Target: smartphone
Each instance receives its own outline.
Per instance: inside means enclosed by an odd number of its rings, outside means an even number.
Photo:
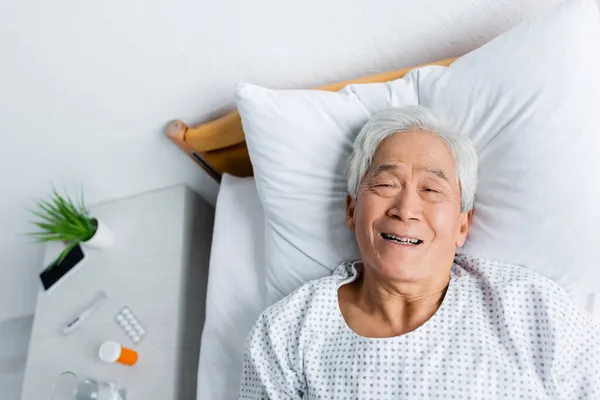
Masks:
[[[43,287],[45,291],[48,291],[57,284],[59,280],[66,279],[66,276],[77,266],[83,263],[85,259],[85,255],[80,245],[76,245],[59,264],[56,259],[46,268],[39,275]]]

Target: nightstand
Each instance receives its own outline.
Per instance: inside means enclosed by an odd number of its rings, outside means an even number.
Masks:
[[[35,314],[22,395],[23,400],[49,399],[55,377],[63,371],[70,371],[97,379],[111,381],[125,388],[129,399],[150,400],[195,399],[200,342],[205,312],[205,300],[214,213],[214,208],[184,186],[176,186],[90,207],[91,214],[103,220],[115,235],[115,246],[104,250],[85,250],[86,260],[48,292],[40,291]],[[107,340],[114,340],[139,352],[139,362],[133,367],[102,363],[97,355],[100,344]],[[148,335],[136,346],[115,322],[114,317],[123,306],[128,306],[145,326]],[[109,297],[78,329],[66,336],[60,332],[67,321],[76,314],[102,289]],[[48,247],[46,257],[47,264],[60,252],[60,248]]]

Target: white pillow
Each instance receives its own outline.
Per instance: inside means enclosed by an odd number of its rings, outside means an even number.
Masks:
[[[428,67],[413,71],[404,79],[384,84],[353,85],[337,93],[314,91],[275,91],[244,84],[238,86],[237,105],[241,114],[258,190],[267,218],[266,237],[267,288],[270,302],[276,301],[306,281],[329,273],[340,262],[358,257],[354,238],[345,225],[345,164],[353,138],[362,124],[377,110],[417,103],[432,108],[460,133],[471,136],[480,157],[479,183],[472,228],[463,252],[495,258],[526,266],[560,283],[569,291],[600,291],[600,266],[595,257],[595,240],[600,237],[600,187],[597,183],[600,169],[600,113],[595,110],[600,104],[600,24],[597,7],[592,0],[576,0],[567,2],[518,26],[458,60],[449,67]]]
[[[254,171],[256,183],[266,217],[265,242],[267,301],[272,303],[288,294],[306,281],[328,275],[342,261],[359,258],[354,235],[346,226],[344,209],[347,186],[344,174],[346,160],[352,145],[354,134],[373,113],[355,95],[321,91],[276,91],[243,84],[238,87],[237,97]],[[417,102],[412,82],[397,81],[390,85],[399,86],[398,93],[407,93],[410,97],[399,99],[398,105]]]

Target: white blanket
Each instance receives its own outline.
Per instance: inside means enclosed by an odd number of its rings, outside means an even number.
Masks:
[[[600,331],[587,314],[572,304],[564,290],[549,280],[523,268],[486,259],[459,257],[452,268],[449,287],[441,306],[431,319],[417,329],[405,335],[389,338],[367,338],[359,336],[347,326],[339,309],[337,291],[340,286],[356,279],[362,267],[359,263],[342,264],[332,276],[308,283],[263,313],[249,336],[239,399],[362,399],[437,398],[444,399],[521,398],[600,399]]]

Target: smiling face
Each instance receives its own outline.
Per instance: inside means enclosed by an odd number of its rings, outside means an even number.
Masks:
[[[442,139],[431,133],[419,131],[409,131],[393,135],[382,142],[375,154],[370,167],[362,180],[356,200],[348,196],[347,209],[347,224],[355,233],[364,263],[386,278],[399,281],[422,281],[439,277],[440,273],[447,274],[452,264],[457,246],[461,247],[466,239],[471,212],[461,212],[461,200],[460,185],[457,178],[455,161],[448,146]]]

